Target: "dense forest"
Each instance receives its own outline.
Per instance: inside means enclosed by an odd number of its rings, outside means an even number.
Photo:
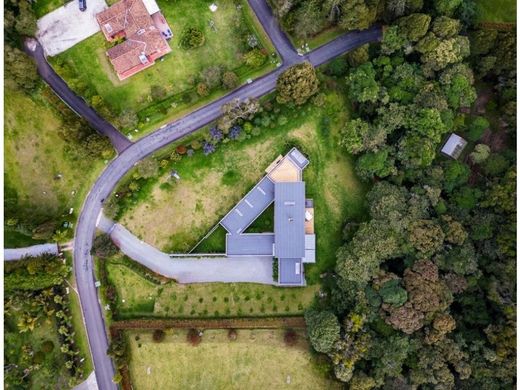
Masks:
[[[322,1],[273,0],[276,13],[289,33],[301,37],[312,36],[328,26],[335,25],[347,30],[364,28],[375,22],[384,24],[384,38],[380,44],[362,47],[347,56],[350,70],[345,59],[334,60],[324,71],[346,83],[354,114],[343,129],[340,147],[356,156],[356,169],[359,176],[373,185],[367,196],[369,218],[361,223],[347,223],[344,230],[345,243],[338,252],[335,271],[324,280],[327,292],[306,314],[309,335],[314,349],[328,356],[336,377],[353,389],[389,388],[484,389],[511,389],[516,383],[516,36],[513,32],[480,29],[473,24],[474,6],[473,1],[443,0],[424,2],[417,0],[340,0]],[[470,141],[459,160],[440,155],[441,145],[453,131]]]

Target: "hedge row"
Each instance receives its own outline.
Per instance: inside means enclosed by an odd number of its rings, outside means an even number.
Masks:
[[[305,328],[305,321],[303,316],[290,316],[286,317],[245,318],[200,319],[139,319],[116,321],[111,324],[111,331],[133,329],[157,329],[180,328],[211,329],[266,329],[289,328]]]
[[[109,261],[113,264],[122,265],[135,272],[145,279],[157,285],[161,285],[173,281],[173,279],[168,278],[157,273],[131,259],[127,256],[117,259],[114,258]]]
[[[481,29],[490,30],[509,31],[513,31],[517,28],[515,23],[495,22],[480,22],[477,26]]]

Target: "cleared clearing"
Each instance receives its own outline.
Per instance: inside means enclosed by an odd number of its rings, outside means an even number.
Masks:
[[[238,330],[237,340],[229,341],[225,330],[205,330],[201,344],[195,347],[186,342],[186,330],[173,330],[168,332],[164,342],[154,343],[149,332],[128,332],[131,353],[130,372],[134,388],[140,390],[176,388],[181,389],[271,389],[293,388],[298,389],[340,389],[339,383],[329,380],[318,368],[315,360],[309,351],[309,346],[302,331],[298,332],[298,344],[291,347],[285,345],[283,340],[284,330]]]

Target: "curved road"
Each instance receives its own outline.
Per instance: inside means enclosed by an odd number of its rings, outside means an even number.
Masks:
[[[38,72],[44,80],[54,91],[60,98],[66,104],[77,114],[87,121],[91,127],[103,135],[109,138],[115,149],[120,153],[133,143],[121,133],[112,125],[104,119],[81,98],[74,93],[65,82],[54,70],[46,60],[43,49],[39,42],[34,39],[27,39],[25,42],[25,50],[27,54],[34,58],[37,66]]]
[[[264,0],[250,0],[251,5],[268,32],[283,60],[283,65],[276,70],[189,114],[182,118],[139,140],[124,147],[119,155],[107,166],[90,191],[85,201],[76,228],[74,244],[74,267],[80,300],[86,327],[98,385],[101,390],[118,388],[112,381],[114,370],[113,363],[107,355],[108,341],[101,308],[94,282],[93,261],[90,251],[96,229],[96,222],[102,208],[102,203],[107,199],[118,182],[137,162],[157,150],[189,134],[220,117],[220,107],[225,103],[237,98],[242,99],[253,97],[257,98],[275,90],[277,76],[290,66],[307,59],[316,67],[348,51],[366,43],[380,40],[382,36],[380,27],[374,27],[368,30],[346,34],[302,57],[296,56],[293,48],[287,45],[288,40],[275,22]]]

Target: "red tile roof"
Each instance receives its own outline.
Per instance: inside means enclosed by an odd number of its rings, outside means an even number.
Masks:
[[[172,50],[155,25],[142,0],[122,0],[95,16],[108,42],[125,36],[125,41],[108,50],[107,54],[120,79],[124,79],[153,64],[156,59],[161,57]]]

